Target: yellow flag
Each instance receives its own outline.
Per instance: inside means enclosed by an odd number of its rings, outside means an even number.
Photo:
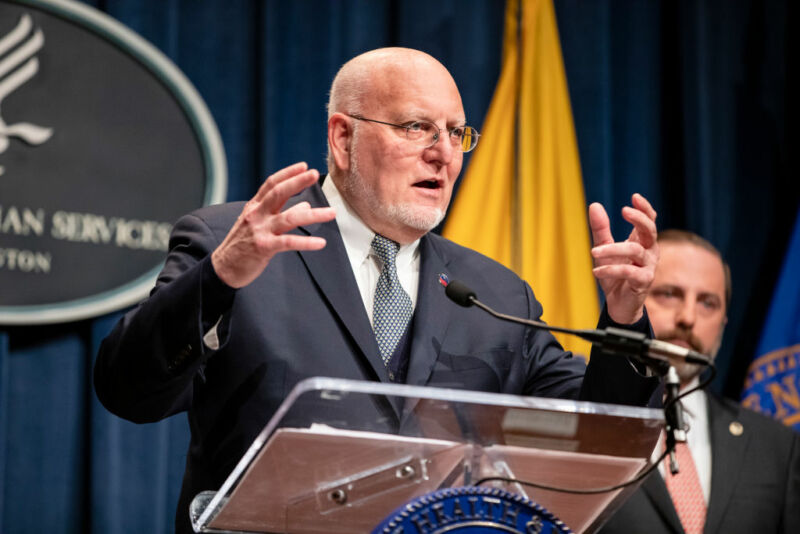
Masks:
[[[593,328],[599,313],[597,287],[591,269],[590,244],[580,166],[569,98],[552,0],[507,0],[502,70],[482,131],[482,135],[452,206],[444,231],[445,237],[476,250],[504,264],[530,283],[544,308],[543,318],[551,324],[576,328]],[[589,344],[575,337],[558,336],[565,349],[588,356]]]

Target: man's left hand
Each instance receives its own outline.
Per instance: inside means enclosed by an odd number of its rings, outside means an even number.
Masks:
[[[595,265],[593,272],[605,293],[608,312],[612,320],[621,324],[632,324],[642,317],[645,298],[653,279],[658,258],[657,231],[655,223],[656,212],[645,198],[637,193],[632,196],[632,207],[626,205],[622,210],[622,217],[634,227],[626,241],[615,242],[610,230],[609,217],[601,204],[595,202],[589,206],[589,220],[593,236],[593,247],[591,252]]]

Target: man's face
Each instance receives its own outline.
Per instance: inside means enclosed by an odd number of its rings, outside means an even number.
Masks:
[[[721,260],[710,251],[690,243],[665,241],[659,243],[660,257],[646,302],[647,312],[657,338],[713,356],[718,352],[726,322],[725,283],[724,269]],[[702,371],[702,366],[674,362],[683,386]]]
[[[447,131],[442,131],[437,143],[427,148],[408,140],[404,129],[353,119],[356,130],[351,143],[350,169],[344,173],[343,195],[371,230],[404,244],[413,241],[432,229],[443,219],[450,200],[454,184],[462,166],[463,153],[452,145]],[[370,97],[364,102],[363,117],[398,124],[405,124],[418,120],[426,120],[441,128],[465,125],[465,117],[459,93],[449,73],[439,65],[422,63],[407,68],[405,73],[374,80]]]

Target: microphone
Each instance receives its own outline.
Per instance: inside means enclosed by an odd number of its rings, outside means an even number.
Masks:
[[[477,306],[496,318],[503,320],[550,331],[570,334],[580,337],[597,345],[605,352],[620,355],[633,357],[646,364],[669,362],[671,357],[691,363],[706,365],[712,365],[711,358],[696,351],[656,339],[650,339],[644,334],[623,329],[611,327],[600,329],[573,329],[554,326],[541,322],[508,315],[497,312],[477,299],[476,293],[463,282],[452,279],[445,288],[445,294],[454,302],[463,307]]]
[[[463,307],[469,307],[473,305],[473,300],[477,301],[477,295],[465,284],[458,280],[453,280],[448,283],[445,288],[445,292],[448,297],[457,304]]]

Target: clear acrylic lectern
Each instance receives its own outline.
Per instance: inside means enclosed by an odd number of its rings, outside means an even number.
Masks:
[[[310,378],[296,386],[218,491],[200,493],[191,506],[192,524],[197,532],[340,533],[368,533],[404,502],[441,488],[472,485],[484,477],[498,476],[564,488],[585,489],[606,487],[629,481],[647,467],[665,422],[659,410],[626,406],[326,378]],[[570,494],[504,482],[485,483],[523,495],[547,508],[575,532],[593,532],[636,486],[601,494]]]

